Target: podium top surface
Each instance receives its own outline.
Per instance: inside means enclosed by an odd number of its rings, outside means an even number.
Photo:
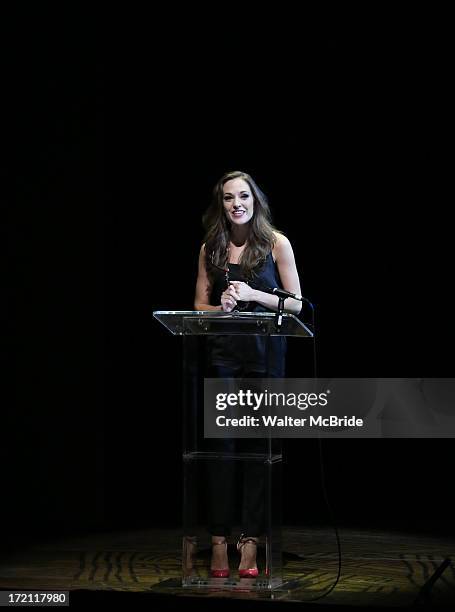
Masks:
[[[277,312],[242,312],[234,311],[229,313],[221,311],[154,311],[153,316],[174,335],[260,335],[306,337],[313,337],[315,333],[294,315],[289,313],[283,313],[280,327],[277,326],[278,318]]]

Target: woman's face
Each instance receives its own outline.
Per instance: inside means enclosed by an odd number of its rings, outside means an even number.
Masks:
[[[228,181],[223,185],[223,202],[225,213],[229,221],[235,225],[242,225],[249,222],[253,216],[254,208],[254,199],[250,188],[247,182],[239,177]]]

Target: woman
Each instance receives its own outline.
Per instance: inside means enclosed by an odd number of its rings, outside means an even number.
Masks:
[[[242,171],[226,173],[215,186],[212,203],[204,216],[206,235],[200,251],[194,308],[203,311],[217,310],[228,312],[237,309],[253,312],[278,311],[278,297],[260,288],[279,287],[300,296],[300,284],[290,241],[272,226],[269,206],[265,196],[250,176]],[[266,376],[283,377],[285,361],[285,337],[270,337],[269,354],[266,349],[266,338],[262,336],[211,336],[208,345],[208,359],[212,377],[255,377]],[[230,517],[228,500],[233,490],[232,471],[225,461],[224,469],[219,465],[209,471],[210,507],[210,531],[212,535],[212,551],[211,570],[212,576],[227,577],[229,573],[226,536],[230,535]],[[258,575],[256,560],[257,542],[263,530],[263,511],[262,507],[263,479],[257,471],[259,464],[246,469],[244,487],[243,534],[237,546],[241,554],[239,573],[241,577],[254,577]],[[289,298],[285,302],[285,311],[297,315],[300,311],[302,302]],[[228,271],[227,275],[220,270]]]

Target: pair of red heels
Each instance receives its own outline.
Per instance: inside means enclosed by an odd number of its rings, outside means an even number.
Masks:
[[[258,576],[259,572],[257,567],[253,568],[243,569],[238,570],[240,578],[255,578]],[[253,538],[245,538],[242,534],[237,543],[237,550],[240,554],[244,545],[248,543],[253,543],[257,548],[257,540]],[[230,573],[230,569],[229,568],[217,569],[211,569],[211,576],[218,578],[225,578],[229,577]],[[217,542],[211,544],[213,545],[223,545],[227,548],[227,541],[225,540],[222,542]]]

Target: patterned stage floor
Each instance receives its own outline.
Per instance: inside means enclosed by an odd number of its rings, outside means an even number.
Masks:
[[[254,601],[274,598],[275,602],[308,602],[326,592],[337,576],[338,558],[334,532],[328,528],[286,527],[283,532],[284,564],[284,577],[291,584],[275,592],[245,591],[233,593],[213,588],[209,590],[183,590],[177,586],[181,570],[181,541],[177,530],[149,530],[92,534],[85,536],[47,540],[7,553],[3,551],[0,561],[0,589],[7,590],[27,589],[31,590],[46,589],[94,592],[130,592],[149,594],[151,604],[154,597],[172,596],[175,605],[189,603],[188,597],[196,597],[201,601],[216,598]],[[326,597],[318,600],[318,609],[324,604],[347,606],[410,606],[416,599],[420,590],[447,557],[453,560],[434,584],[429,602],[433,606],[455,606],[455,541],[439,537],[392,532],[345,529],[340,529],[342,557],[342,573],[336,588]],[[209,560],[208,550],[199,555],[198,563],[205,567]],[[234,573],[238,558],[232,547],[231,568]]]

